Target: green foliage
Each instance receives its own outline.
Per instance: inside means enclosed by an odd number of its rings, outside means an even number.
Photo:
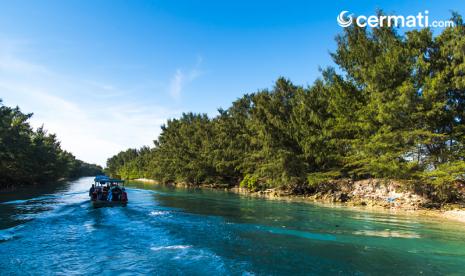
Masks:
[[[435,37],[430,29],[415,30],[400,34],[393,28],[384,27],[372,29],[351,26],[336,38],[337,48],[332,55],[338,70],[332,68],[322,69],[322,77],[309,87],[296,86],[284,78],[279,78],[272,89],[245,95],[225,110],[221,109],[216,117],[210,118],[203,114],[184,113],[179,119],[170,119],[164,127],[153,148],[142,151],[132,149],[110,158],[107,164],[108,172],[126,177],[151,177],[166,182],[184,182],[194,184],[220,182],[255,189],[271,187],[297,188],[317,185],[335,178],[367,179],[372,177],[422,181],[438,187],[450,185],[461,172],[465,154],[465,28],[460,16],[454,15],[455,27],[449,27]]]
[[[435,169],[422,172],[419,173],[419,177],[423,183],[427,184],[431,191],[427,191],[430,193],[430,197],[437,201],[445,203],[450,202],[455,202],[460,200],[464,200],[463,196],[463,188],[465,185],[465,161],[453,161],[455,162],[445,163],[440,165]],[[462,190],[461,194],[459,190]]]
[[[240,187],[245,188],[246,188],[249,190],[254,191],[259,189],[258,177],[254,175],[251,175],[247,174],[240,183]]]
[[[0,99],[0,187],[13,186],[19,184],[34,184],[52,181],[62,178],[101,174],[102,168],[96,165],[88,164],[76,159],[72,154],[61,149],[60,144],[55,135],[47,133],[43,127],[33,130],[28,122],[33,114],[23,114],[18,107],[12,108],[4,106]]]
[[[454,162],[442,164],[435,169],[430,171],[426,171],[421,173],[422,180],[426,183],[429,183],[436,186],[441,186],[449,184],[458,182],[465,183],[465,161],[454,161]]]
[[[307,178],[307,182],[310,187],[314,187],[321,184],[326,184],[328,181],[336,179],[340,177],[340,172],[336,171],[330,171],[328,172],[320,172],[312,173],[308,174]]]

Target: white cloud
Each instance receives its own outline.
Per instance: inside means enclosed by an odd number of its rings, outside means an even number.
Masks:
[[[171,80],[170,89],[170,95],[175,99],[179,99],[181,95],[182,86],[184,81],[184,75],[180,69],[177,69],[176,73],[174,75]]]
[[[139,147],[143,145],[153,145],[153,141],[159,134],[161,125],[170,117],[177,116],[182,112],[159,106],[149,99],[135,99],[114,85],[103,82],[78,78],[61,74],[42,65],[33,63],[20,57],[13,47],[0,47],[0,98],[4,99],[4,104],[10,106],[19,105],[22,110],[27,113],[34,112],[31,122],[31,126],[38,127],[43,124],[49,132],[56,133],[64,148],[86,162],[93,162],[104,165],[107,158],[129,147]]]
[[[170,84],[170,88],[169,92],[172,98],[176,100],[178,100],[181,98],[181,94],[184,87],[189,83],[193,81],[199,77],[203,73],[199,68],[202,62],[202,58],[200,56],[197,58],[197,62],[195,66],[190,70],[186,73],[185,73],[180,69],[178,68],[173,76],[172,76]]]

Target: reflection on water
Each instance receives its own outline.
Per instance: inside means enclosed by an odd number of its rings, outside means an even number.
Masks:
[[[0,205],[1,222],[0,227],[0,268],[4,274],[92,274],[96,273],[113,274],[158,274],[167,275],[180,274],[193,275],[216,274],[307,274],[402,274],[406,275],[425,274],[460,274],[465,266],[465,227],[458,223],[427,219],[421,217],[384,213],[368,213],[338,208],[329,208],[308,204],[265,200],[243,197],[225,192],[189,189],[174,189],[169,187],[134,184],[128,189],[130,201],[127,207],[92,209],[86,193],[92,179],[84,178],[79,180],[45,187],[42,193],[37,190],[13,193],[3,196]]]
[[[412,232],[400,231],[392,231],[388,229],[384,230],[377,231],[367,230],[362,230],[353,232],[354,235],[358,235],[373,236],[389,238],[391,237],[394,238],[420,238],[420,235],[416,233]]]

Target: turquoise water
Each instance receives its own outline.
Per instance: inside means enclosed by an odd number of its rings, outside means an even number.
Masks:
[[[134,184],[128,191],[130,202],[127,207],[93,209],[88,201],[87,190],[92,179],[84,178],[73,182],[42,188],[42,192],[33,191],[2,194],[0,206],[0,275],[21,274],[47,275],[51,274],[72,275],[101,273],[107,275],[159,274],[164,275],[203,275],[207,274],[258,275],[461,275],[465,272],[465,225],[455,222],[412,216],[354,211],[345,208],[323,207],[310,204],[264,200],[244,197],[221,191],[174,189],[156,186]]]

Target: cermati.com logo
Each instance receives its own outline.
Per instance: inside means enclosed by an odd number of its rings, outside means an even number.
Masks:
[[[352,14],[345,16],[345,15],[350,12],[346,11],[342,11],[337,18],[337,21],[340,26],[345,28],[348,27],[352,24]]]
[[[399,27],[415,28],[418,27],[428,27],[439,28],[454,27],[455,25],[453,21],[449,20],[438,20],[430,21],[429,16],[429,11],[419,12],[415,15],[372,15],[368,16],[364,15],[360,15],[355,17],[346,10],[342,10],[337,17],[337,22],[341,27],[346,28],[354,24],[360,27],[385,27],[383,26],[392,27],[390,26]]]

